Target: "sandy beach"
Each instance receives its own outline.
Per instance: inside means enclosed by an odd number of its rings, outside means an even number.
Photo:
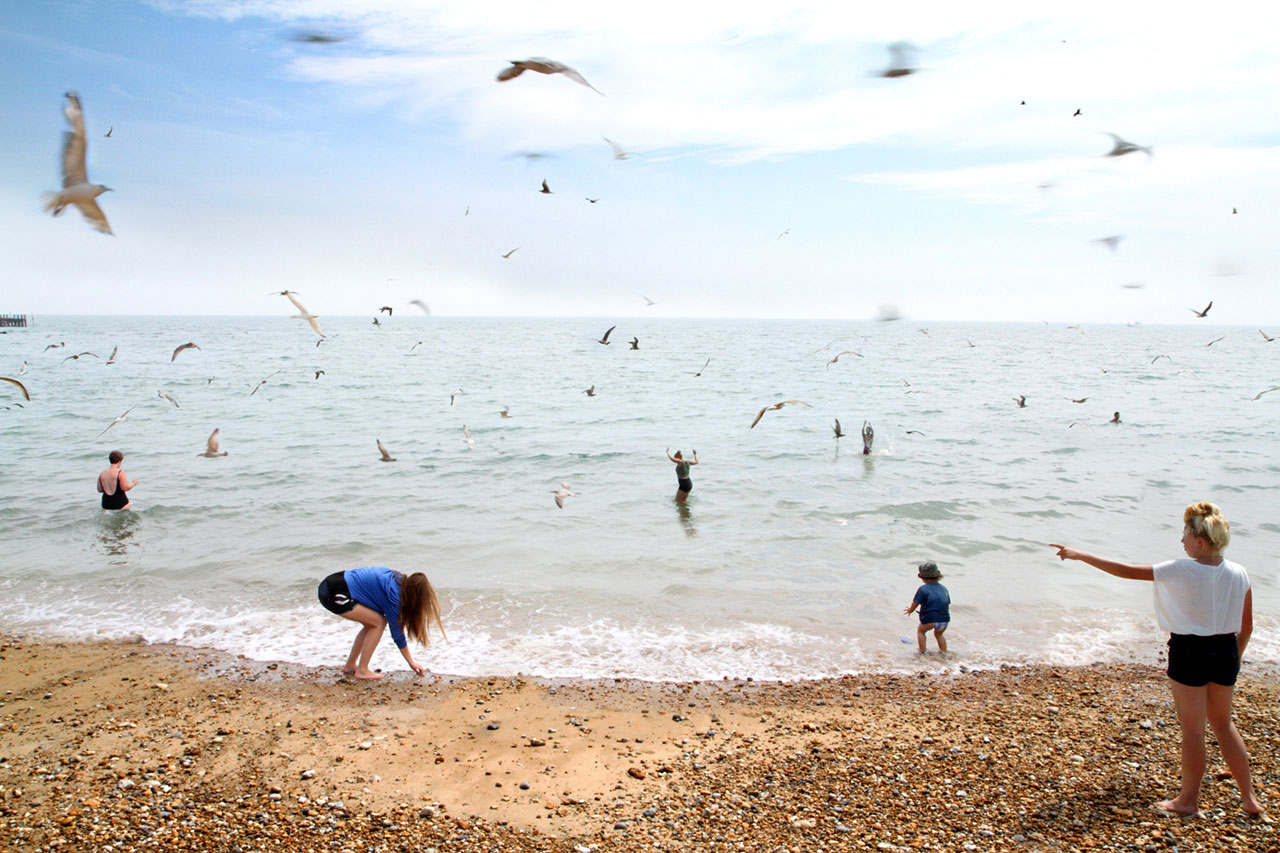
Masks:
[[[11,849],[284,851],[289,850],[859,850],[1280,849],[1280,838],[1269,819],[1248,820],[1213,744],[1199,819],[1162,819],[1149,805],[1177,791],[1178,731],[1161,671],[1130,665],[973,671],[959,667],[945,675],[849,677],[800,683],[583,681],[555,682],[525,678],[455,679],[392,672],[380,683],[353,682],[337,672],[239,659],[217,652],[165,645],[49,643],[9,636],[0,645],[0,835]],[[1237,722],[1249,747],[1264,803],[1277,789],[1277,683],[1251,676],[1247,665],[1236,696]]]

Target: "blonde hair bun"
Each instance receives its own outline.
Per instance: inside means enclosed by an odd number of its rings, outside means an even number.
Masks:
[[[1230,526],[1217,505],[1206,501],[1189,504],[1184,511],[1184,525],[1189,531],[1212,544],[1216,550],[1221,551],[1226,548],[1230,541]]]

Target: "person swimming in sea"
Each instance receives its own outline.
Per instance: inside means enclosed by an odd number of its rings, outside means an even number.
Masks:
[[[673,456],[667,447],[667,453],[669,460],[675,463],[678,482],[678,490],[675,498],[677,502],[684,503],[692,489],[692,482],[690,478],[690,466],[698,464],[698,456],[696,450],[692,450],[692,461],[686,461],[678,449]]]

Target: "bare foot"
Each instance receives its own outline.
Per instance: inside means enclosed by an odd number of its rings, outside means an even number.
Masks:
[[[1260,804],[1256,802],[1245,804],[1243,808],[1244,813],[1251,817],[1257,817],[1263,815],[1264,809]]]
[[[1162,801],[1154,804],[1153,808],[1166,816],[1195,817],[1199,815],[1197,806],[1193,804],[1189,808],[1175,799]]]
[[[356,670],[354,677],[359,680],[378,680],[383,678],[383,674],[369,671],[361,672]]]
[[[345,666],[341,668],[341,672],[345,675],[350,676],[356,674],[356,667],[351,667]]]

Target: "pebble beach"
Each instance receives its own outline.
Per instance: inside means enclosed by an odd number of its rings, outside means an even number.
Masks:
[[[1200,818],[1176,819],[1156,815],[1150,805],[1177,791],[1178,729],[1162,671],[1152,666],[1116,663],[1076,667],[947,668],[914,674],[877,674],[800,682],[583,680],[418,677],[397,670],[378,683],[357,683],[330,669],[257,661],[215,651],[141,642],[59,643],[8,635],[0,646],[0,839],[14,850],[420,851],[843,850],[1278,850],[1280,839],[1269,817],[1247,819],[1212,738]],[[1264,804],[1278,787],[1277,681],[1245,666],[1237,692],[1236,715]]]

